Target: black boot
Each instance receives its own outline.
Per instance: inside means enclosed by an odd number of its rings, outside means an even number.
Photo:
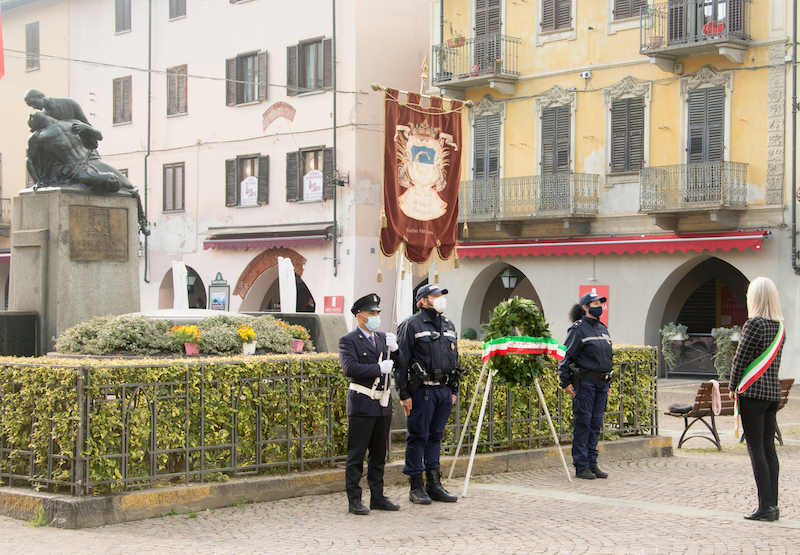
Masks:
[[[415,475],[409,476],[410,488],[410,493],[409,498],[411,502],[417,504],[428,505],[432,503],[431,499],[425,491],[422,474]]]
[[[441,483],[441,474],[439,469],[433,469],[435,470],[426,471],[427,481],[425,489],[429,497],[433,500],[443,502],[456,502],[458,498],[454,495],[449,494],[443,487]]]

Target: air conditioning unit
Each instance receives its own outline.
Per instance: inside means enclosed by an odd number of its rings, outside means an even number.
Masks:
[[[680,75],[684,74],[684,65],[683,63],[679,63],[675,62],[673,68],[673,73]]]

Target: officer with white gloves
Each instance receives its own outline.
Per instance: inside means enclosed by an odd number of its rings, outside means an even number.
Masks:
[[[348,451],[346,463],[345,481],[350,513],[366,516],[371,509],[393,511],[399,510],[399,506],[385,497],[383,493],[384,483],[383,479],[388,437],[390,432],[392,409],[390,394],[390,374],[395,365],[402,366],[402,358],[395,334],[376,331],[380,325],[380,297],[374,293],[356,300],[351,309],[356,319],[357,327],[351,332],[341,337],[338,346],[341,365],[350,384],[347,396],[346,410],[348,418]],[[363,472],[363,462],[368,450],[367,482],[371,493],[369,509],[362,503],[360,482]]]

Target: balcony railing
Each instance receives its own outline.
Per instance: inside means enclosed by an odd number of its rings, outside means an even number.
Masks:
[[[642,211],[657,212],[664,212],[736,207],[747,206],[747,163],[717,161],[713,162],[699,163],[643,168],[640,174],[640,207]]]
[[[450,39],[444,44],[432,45],[432,81],[434,85],[451,81],[492,76],[519,76],[518,62],[521,39],[497,34],[471,38],[460,38]]]
[[[729,42],[744,42],[750,40],[750,25],[752,0],[668,0],[670,2],[655,4],[640,9],[640,52],[652,55],[662,50],[674,55],[673,50]],[[690,55],[690,51],[676,54]]]
[[[10,226],[11,222],[11,199],[7,198],[2,198],[0,201],[0,226]]]
[[[518,220],[537,218],[583,216],[597,215],[598,209],[598,190],[599,176],[595,174],[571,173],[464,181],[460,185],[459,222]]]

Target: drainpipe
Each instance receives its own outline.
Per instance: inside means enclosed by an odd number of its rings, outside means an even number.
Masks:
[[[791,249],[792,267],[796,275],[800,275],[800,269],[798,265],[797,236],[797,186],[796,182],[797,172],[797,114],[798,110],[797,95],[797,0],[794,0],[793,5],[792,69],[792,159],[791,194],[792,213],[791,220]]]
[[[444,43],[443,35],[444,33],[444,10],[443,8],[444,0],[439,0],[440,6],[440,47],[443,47]]]
[[[337,254],[339,233],[338,235],[337,214],[338,180],[337,165],[337,97],[336,40],[336,1],[332,0],[332,24],[333,28],[332,37],[332,66],[333,104],[333,168],[332,175],[334,180],[333,201],[333,276],[337,277],[337,267],[338,261]]]
[[[152,0],[149,0],[148,17],[148,78],[147,121],[147,137],[146,154],[144,160],[144,200],[143,207],[146,220],[148,205],[148,161],[151,151],[151,130],[152,74]],[[144,282],[149,284],[148,273],[148,235],[144,235]]]

